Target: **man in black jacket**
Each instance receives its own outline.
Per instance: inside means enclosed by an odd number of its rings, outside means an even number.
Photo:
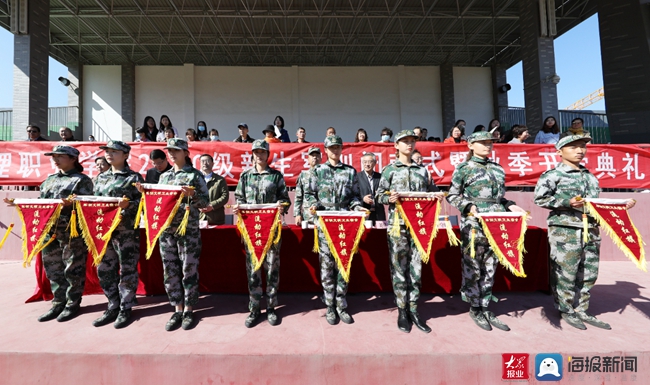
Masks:
[[[148,169],[146,174],[145,183],[157,184],[162,173],[172,168],[172,167],[167,160],[165,153],[161,149],[156,149],[150,152],[150,158],[154,168]]]
[[[378,221],[386,221],[384,205],[375,203],[374,198],[373,198],[378,187],[381,175],[377,172],[373,171],[376,165],[376,156],[372,153],[365,153],[362,158],[362,164],[363,170],[357,173],[357,177],[359,185],[360,195],[362,199],[364,208],[370,210],[370,214],[367,220]]]

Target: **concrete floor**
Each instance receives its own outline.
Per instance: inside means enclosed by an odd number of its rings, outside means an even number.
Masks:
[[[607,331],[591,327],[586,331],[580,331],[565,324],[553,308],[551,296],[543,293],[499,293],[500,302],[490,307],[513,330],[485,332],[475,326],[467,314],[468,306],[456,295],[426,296],[421,299],[420,312],[434,331],[427,335],[414,328],[410,335],[398,331],[396,325],[397,314],[391,293],[349,295],[349,309],[357,321],[352,325],[329,326],[324,317],[325,310],[316,293],[279,294],[281,325],[272,327],[265,321],[250,330],[243,326],[247,311],[247,296],[212,294],[203,296],[196,310],[200,320],[194,330],[166,332],[164,326],[172,311],[164,296],[141,297],[134,313],[135,321],[125,329],[115,330],[111,325],[96,329],[90,323],[105,310],[106,300],[102,295],[84,296],[81,315],[66,323],[51,322],[40,323],[35,319],[51,307],[47,302],[24,303],[34,289],[34,271],[14,261],[0,261],[0,371],[0,384],[335,384],[501,384],[502,353],[530,353],[530,383],[536,383],[533,366],[535,354],[545,352],[561,353],[565,359],[570,355],[621,355],[638,357],[638,373],[566,374],[562,382],[650,384],[650,302],[649,275],[639,270],[630,262],[602,262],[598,283],[592,291],[592,313],[612,325],[613,330]]]

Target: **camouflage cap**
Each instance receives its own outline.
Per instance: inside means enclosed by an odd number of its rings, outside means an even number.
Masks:
[[[324,142],[324,146],[327,147],[325,148],[337,145],[343,145],[343,142],[341,138],[337,135],[329,135],[331,136],[327,136]]]
[[[413,130],[403,130],[399,132],[398,132],[396,136],[395,137],[395,142],[397,142],[401,139],[408,137],[411,137],[418,138],[419,136],[415,134]]]
[[[560,138],[558,142],[555,144],[555,148],[558,150],[567,145],[573,142],[578,141],[582,141],[591,142],[592,139],[589,133],[584,133],[586,134],[578,135],[568,135]]]
[[[177,138],[172,138],[167,141],[167,146],[163,148],[166,149],[171,149],[184,150],[189,151],[188,144],[185,140]]]
[[[75,148],[70,146],[62,145],[57,145],[59,146],[54,146],[52,151],[44,154],[46,156],[51,156],[55,154],[63,155],[67,155],[77,157],[79,156],[79,151]]]
[[[490,140],[495,141],[500,139],[495,137],[494,136],[491,132],[485,131],[480,131],[471,134],[466,139],[468,143],[473,143],[479,141],[480,141]]]
[[[252,144],[252,151],[257,150],[262,150],[269,151],[269,145],[265,140],[259,139],[257,140],[255,140]]]
[[[311,154],[315,153],[321,154],[321,151],[319,147],[315,146],[311,146],[310,148],[309,146],[307,153],[309,155],[313,155]]]
[[[103,150],[110,149],[121,151],[125,153],[129,153],[131,149],[131,148],[127,143],[120,141],[114,140],[110,140],[103,146],[98,147]]]

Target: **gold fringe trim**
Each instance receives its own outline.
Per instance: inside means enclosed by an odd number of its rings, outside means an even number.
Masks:
[[[583,213],[582,215],[583,231],[583,242],[586,243],[589,241],[589,227],[588,218],[587,214]]]
[[[450,221],[448,216],[445,216],[445,226],[448,238],[449,244],[452,246],[459,246],[461,243],[459,239],[458,239],[453,231],[452,225]]]
[[[77,227],[77,210],[74,208],[78,206],[77,205],[78,201],[73,202],[73,207],[69,224],[70,230],[70,238],[75,238],[79,237],[79,233]]]
[[[414,229],[406,215],[403,208],[401,204],[396,204],[396,210],[398,211],[398,215],[402,217],[406,226],[409,230],[412,238],[421,257],[422,263],[428,263],[433,241],[437,235],[438,231],[439,214],[441,207],[440,201],[436,202],[435,217],[433,226],[433,230],[432,230],[428,240],[426,250],[422,245]],[[396,220],[395,223],[399,223]]]
[[[268,251],[272,244],[277,244],[281,238],[281,226],[281,219],[280,219],[282,208],[277,208],[274,220],[271,228],[268,234],[274,234],[274,231],[278,231],[275,237],[269,236],[259,259],[257,257],[251,240],[243,220],[240,213],[238,212],[237,228],[239,229],[242,239],[242,240],[250,252],[251,264],[253,266],[253,270],[256,271],[261,267]]]
[[[349,267],[349,271],[345,269],[340,258],[340,257],[328,232],[322,217],[319,217],[319,221],[322,227],[322,231],[325,236],[330,252],[334,257],[336,261],[339,272],[346,282],[349,282],[352,262],[354,254],[358,252],[358,247],[360,239],[364,232],[365,228],[364,224],[365,218],[362,218],[359,229],[358,230],[352,247],[350,253]]]
[[[138,229],[140,224],[141,216],[143,214],[144,206],[144,193],[141,194],[141,199],[139,203],[138,208],[135,219],[134,225],[134,229]]]
[[[102,250],[97,250],[96,245],[93,239],[84,215],[79,215],[79,223],[81,227],[81,234],[93,258],[93,265],[97,266],[102,260],[113,232],[118,226],[122,218],[121,209],[118,204],[117,210],[118,210],[109,228],[102,237],[104,244]],[[76,210],[83,214],[80,200],[76,203],[77,205]]]
[[[5,234],[0,242],[0,250],[1,250],[13,228],[14,228],[14,223],[10,223]]]
[[[493,251],[501,264],[515,276],[525,278],[526,275],[523,269],[523,256],[522,252],[525,235],[526,225],[526,220],[524,216],[522,219],[522,226],[520,235],[517,240],[518,262],[522,271],[518,271],[507,259],[499,247],[492,234],[489,230],[485,222],[481,217],[480,221],[482,225],[483,231]]]
[[[398,237],[400,236],[399,213],[399,208],[401,208],[401,205],[399,200],[398,199],[395,203],[395,211],[396,211],[393,216],[393,223],[389,232],[389,235],[397,238]]]
[[[163,231],[165,231],[171,224],[177,212],[184,197],[185,196],[181,193],[178,198],[167,219],[163,225],[160,228],[158,232],[150,244],[149,237],[149,231],[150,231],[147,219],[147,210],[146,205],[143,205],[143,210],[144,220],[146,232],[147,242],[147,246],[146,259],[148,260],[153,252],[156,243]],[[142,200],[146,199],[144,198],[145,193],[142,194]]]
[[[179,235],[184,236],[186,233],[187,226],[189,221],[190,207],[190,206],[189,202],[185,208],[185,212],[182,220],[178,227],[177,232]]]
[[[621,239],[621,238],[591,204],[591,202],[585,202],[586,205],[589,212],[596,220],[600,226],[604,229],[606,234],[611,238],[613,242],[623,253],[626,256],[640,269],[645,272],[647,272],[647,268],[645,254],[645,250],[643,246],[645,244],[642,239],[641,235],[629,216],[627,209],[625,212],[629,219],[635,234],[639,243],[640,252],[639,259],[637,259],[633,252],[629,248]]]
[[[28,239],[25,221],[22,211],[18,205],[16,207],[23,225],[22,231],[23,243],[22,247],[23,257],[23,267],[31,266],[32,258],[51,243],[56,237],[55,233],[47,243],[43,243],[52,227],[58,220],[62,209],[62,203],[58,203],[57,207],[44,228],[42,233],[37,241],[34,245],[34,247],[30,253],[28,253],[27,243]]]
[[[476,231],[475,229],[472,229],[471,234],[470,242],[469,246],[470,250],[470,257],[474,259],[476,255],[475,245]]]

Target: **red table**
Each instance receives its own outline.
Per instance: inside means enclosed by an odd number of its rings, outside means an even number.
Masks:
[[[203,246],[199,267],[200,291],[206,293],[248,293],[243,246],[235,226],[220,226],[218,229],[201,230]],[[314,230],[304,230],[296,226],[283,227],[282,234],[280,292],[318,292],[322,289],[320,285],[318,255],[312,252]],[[353,257],[349,292],[392,292],[392,287],[390,278],[386,229],[369,229],[363,235],[359,248],[360,252]],[[546,229],[529,227],[525,239],[524,269],[528,278],[516,278],[499,265],[495,278],[494,291],[526,291],[549,290],[548,246]],[[422,270],[422,293],[458,293],[461,283],[460,247],[449,247],[446,231],[440,231],[434,241],[430,261]],[[164,294],[162,261],[157,247],[148,261],[145,257],[145,232],[141,230],[141,254],[139,266],[140,281],[137,293],[141,295],[157,295]],[[51,290],[39,255],[36,260],[37,287],[34,294],[27,302],[43,299],[48,300],[52,298]],[[87,268],[87,278],[84,294],[101,294],[95,269],[89,257]],[[454,230],[459,237],[458,229]]]

